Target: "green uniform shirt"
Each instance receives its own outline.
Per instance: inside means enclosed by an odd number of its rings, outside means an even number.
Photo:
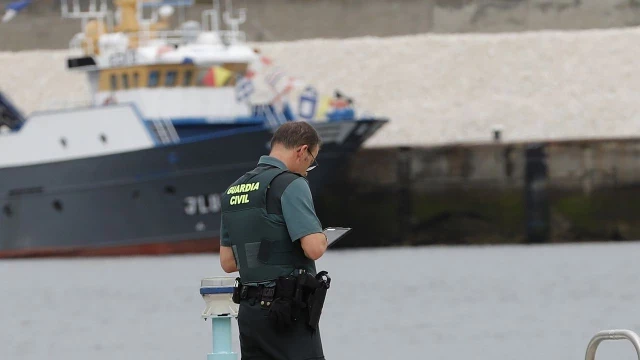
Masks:
[[[281,196],[281,203],[283,216],[285,220],[288,231],[292,241],[296,241],[305,236],[310,234],[322,232],[322,227],[320,222],[316,215],[311,192],[308,184],[305,178],[300,177],[289,184]],[[268,164],[286,170],[286,166],[282,161],[270,156],[262,156],[257,164]],[[225,229],[221,219],[220,230],[221,246],[231,246],[229,236]]]

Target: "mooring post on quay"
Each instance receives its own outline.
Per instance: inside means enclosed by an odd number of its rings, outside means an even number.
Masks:
[[[201,316],[204,320],[211,319],[212,335],[212,347],[213,351],[207,355],[207,360],[238,360],[237,353],[233,352],[232,339],[232,318],[236,318],[238,310],[237,305],[232,301],[232,297],[235,284],[235,277],[215,277],[205,278],[201,280],[200,294],[205,302],[206,307]]]

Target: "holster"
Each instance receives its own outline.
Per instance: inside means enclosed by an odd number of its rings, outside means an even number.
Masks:
[[[307,302],[307,306],[309,310],[309,318],[308,325],[315,331],[318,327],[327,292],[330,286],[331,279],[326,271],[322,271],[316,275],[316,279],[318,282],[319,286],[314,292],[310,294]]]
[[[302,315],[308,315],[308,324],[313,331],[317,330],[327,292],[330,286],[331,279],[326,271],[320,271],[315,277],[303,271],[298,271],[296,276],[278,277],[275,288],[251,288],[251,292],[248,287],[243,285],[237,277],[232,298],[234,303],[239,304],[242,299],[246,299],[255,295],[259,296],[261,307],[269,309],[268,318],[277,330],[281,331],[289,329]]]
[[[241,292],[243,288],[243,287],[240,281],[240,277],[235,278],[235,283],[232,295],[232,301],[236,304],[240,304],[241,296]]]
[[[326,295],[326,291],[329,287],[330,279],[325,271],[321,272],[315,277],[303,271],[299,271],[295,277],[279,278],[276,283],[276,298],[272,304],[269,313],[269,317],[278,330],[286,330],[305,313],[309,319],[308,324],[313,330],[317,329],[320,316]]]

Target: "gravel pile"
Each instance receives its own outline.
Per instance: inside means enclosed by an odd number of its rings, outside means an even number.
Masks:
[[[490,142],[493,126],[502,127],[504,141],[554,140],[584,138],[632,137],[640,133],[640,71],[635,63],[640,60],[640,29],[616,29],[572,32],[540,32],[505,34],[481,34],[419,35],[388,38],[356,38],[344,40],[323,39],[259,44],[263,52],[292,75],[316,86],[319,91],[330,94],[337,88],[354,98],[360,109],[379,116],[388,117],[391,122],[366,143],[366,147],[395,146],[399,145],[426,146],[467,142]],[[89,101],[83,73],[70,73],[64,69],[66,50],[54,51],[0,52],[0,89],[9,95],[25,113],[43,109],[56,101]]]

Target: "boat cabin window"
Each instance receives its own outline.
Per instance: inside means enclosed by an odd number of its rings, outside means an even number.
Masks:
[[[183,86],[190,86],[192,81],[193,73],[191,70],[186,70],[184,74],[183,81]]]
[[[159,79],[159,71],[152,71],[149,73],[148,86],[149,87],[155,87],[158,85]]]
[[[116,91],[118,87],[117,86],[117,76],[114,74],[112,74],[111,77],[111,90]]]
[[[122,75],[122,85],[124,89],[128,89],[129,87],[129,80],[128,75],[129,74],[125,73],[123,74]]]
[[[165,86],[167,86],[171,87],[175,85],[177,73],[176,71],[169,71],[166,73],[165,82]]]
[[[235,85],[237,76],[246,73],[247,64],[232,64],[221,64],[212,66],[200,67],[189,64],[176,64],[156,65],[148,67],[142,66],[129,67],[107,70],[101,73],[99,87],[101,91],[113,91],[127,89],[144,87],[151,88],[158,88],[160,87],[169,88],[177,86],[188,87],[226,87]]]

